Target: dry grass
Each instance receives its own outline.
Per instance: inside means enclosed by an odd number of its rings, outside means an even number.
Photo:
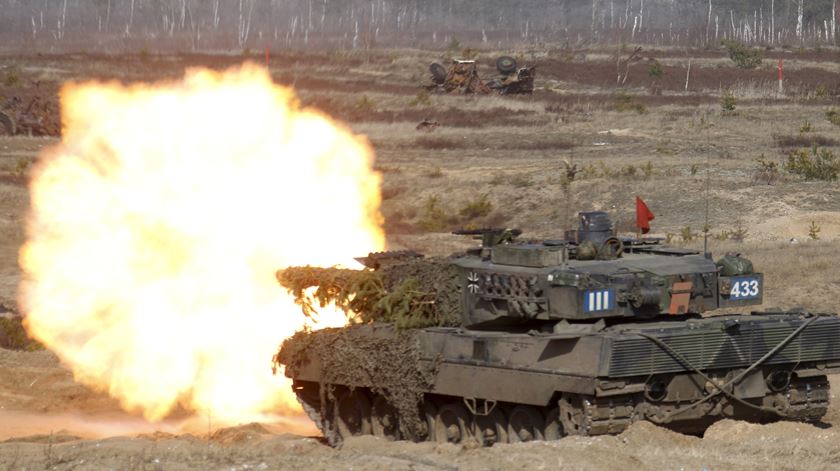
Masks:
[[[464,149],[470,145],[462,139],[460,139],[432,136],[422,136],[414,139],[413,143],[415,147],[432,150]]]
[[[749,235],[744,243],[709,239],[709,249],[718,256],[731,252],[740,253],[752,260],[757,270],[763,272],[765,277],[764,308],[774,307],[791,308],[799,306],[818,312],[837,312],[836,286],[840,285],[840,272],[836,270],[834,260],[840,248],[840,240],[820,241],[809,240],[806,235],[809,228],[801,227],[803,237],[797,238],[795,242],[786,241],[778,242],[751,242]],[[688,245],[694,248],[702,249],[702,236]]]
[[[22,319],[17,316],[0,315],[0,348],[30,351],[44,349],[43,345],[29,337],[22,324]]]
[[[809,148],[815,146],[836,146],[840,144],[839,140],[819,134],[809,133],[800,133],[798,134],[776,134],[772,136],[778,147],[786,148],[801,147]]]
[[[403,186],[393,185],[395,186],[383,187],[381,190],[381,197],[383,201],[391,199],[405,192],[407,187]]]

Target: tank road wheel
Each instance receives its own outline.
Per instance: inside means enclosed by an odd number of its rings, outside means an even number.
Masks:
[[[446,443],[459,443],[465,440],[468,436],[468,428],[469,418],[467,410],[463,405],[456,403],[441,405],[435,417],[434,435],[437,442]]]
[[[352,391],[347,391],[340,396],[336,402],[336,420],[338,431],[342,437],[346,437],[371,434],[371,404],[365,392],[357,389]]]
[[[506,417],[499,407],[495,407],[491,413],[485,416],[476,416],[474,420],[475,424],[476,437],[483,446],[490,446],[496,443],[508,443],[508,422]]]
[[[395,408],[389,403],[385,397],[381,395],[377,395],[373,402],[372,413],[372,429],[375,436],[391,441],[399,439],[399,427],[398,414]]]
[[[427,432],[426,441],[435,441],[435,422],[437,413],[437,409],[434,404],[427,399],[423,404],[422,409],[422,414],[426,421],[427,427]]]
[[[524,442],[543,439],[544,421],[541,412],[532,406],[517,405],[509,412],[509,426],[508,431],[510,443],[520,442]]]
[[[545,418],[544,439],[548,441],[558,440],[564,436],[563,426],[560,420],[560,415],[559,408],[555,407],[548,411]]]
[[[584,424],[584,416],[580,398],[574,396],[569,398],[564,397],[558,402],[559,420],[564,433],[570,435],[586,435]]]

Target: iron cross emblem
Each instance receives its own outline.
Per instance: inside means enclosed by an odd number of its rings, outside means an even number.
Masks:
[[[469,291],[473,294],[477,294],[479,290],[479,285],[478,283],[480,279],[478,275],[474,272],[470,272],[467,278],[468,282],[468,287]]]

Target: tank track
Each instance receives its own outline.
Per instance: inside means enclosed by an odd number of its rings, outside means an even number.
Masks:
[[[827,411],[830,396],[829,385],[825,376],[792,380],[786,389],[751,401],[755,408],[722,398],[689,407],[690,403],[656,403],[645,398],[643,394],[630,394],[612,397],[596,397],[571,394],[562,396],[552,405],[541,407],[510,403],[484,402],[455,397],[426,394],[419,412],[426,421],[426,432],[413,435],[397,425],[403,417],[397,417],[392,407],[382,414],[376,407],[376,394],[365,388],[352,389],[336,387],[328,394],[320,394],[317,382],[296,386],[298,401],[332,447],[340,445],[344,436],[372,434],[388,440],[405,439],[418,442],[428,441],[460,443],[473,439],[482,445],[540,440],[554,440],[570,435],[589,436],[621,433],[635,421],[646,420],[680,432],[694,434],[701,433],[715,421],[725,418],[742,419],[762,423],[781,419],[810,422],[819,421]],[[342,401],[352,393],[352,400]]]
[[[322,433],[324,437],[331,446],[338,446],[341,442],[341,436],[336,429],[326,422],[321,412],[320,400],[317,396],[313,397],[311,388],[307,389],[302,388],[296,391],[296,397],[303,410],[316,426]]]

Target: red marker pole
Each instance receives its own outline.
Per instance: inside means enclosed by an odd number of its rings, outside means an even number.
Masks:
[[[269,48],[266,47],[264,50],[265,58],[265,64],[266,68],[269,68]]]
[[[783,59],[779,58],[779,75],[778,92],[780,95],[784,93],[783,90]]]

